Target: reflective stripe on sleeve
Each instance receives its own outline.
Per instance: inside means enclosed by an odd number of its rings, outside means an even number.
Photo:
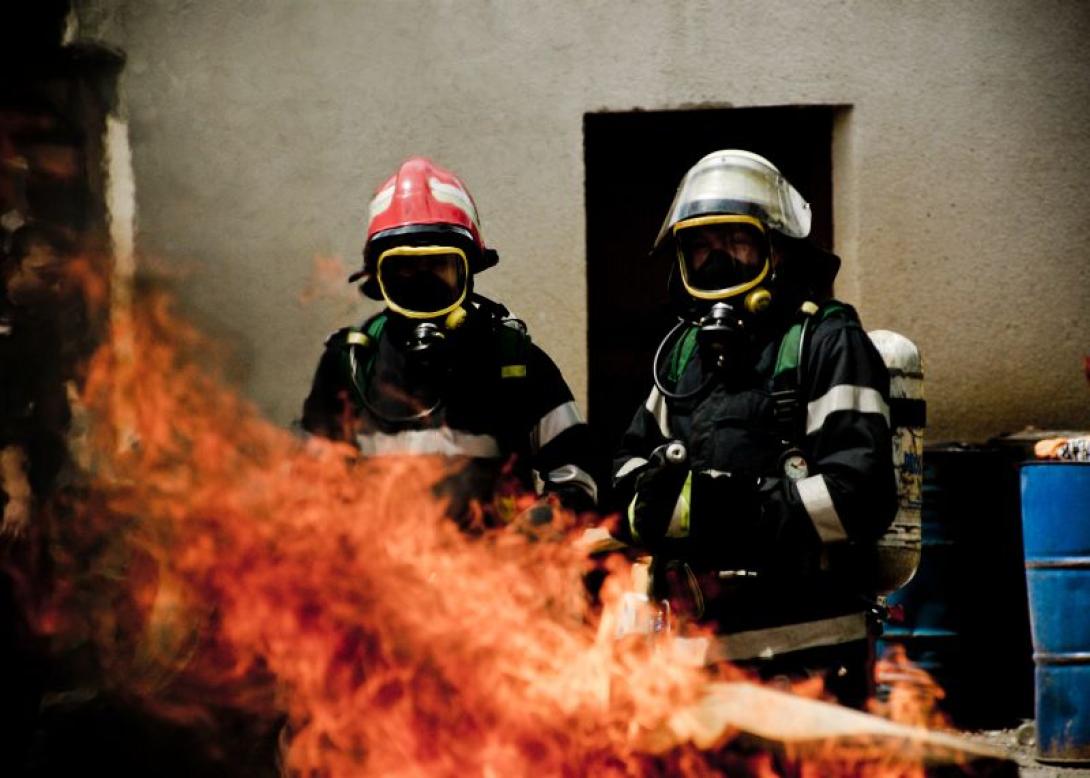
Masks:
[[[620,480],[642,466],[647,464],[649,461],[641,457],[632,457],[623,464],[618,469],[614,475],[614,480]]]
[[[830,414],[841,411],[854,411],[862,413],[872,413],[881,415],[889,423],[889,408],[881,393],[871,387],[842,384],[833,387],[820,397],[807,404],[806,434],[811,434],[821,429]]]
[[[827,543],[846,540],[848,536],[834,505],[823,475],[817,474],[794,482],[802,502],[822,542]]]
[[[597,503],[597,484],[593,477],[577,466],[568,464],[548,472],[544,479],[546,483],[574,485],[584,490],[595,504]]]
[[[626,516],[631,537],[638,543],[641,539],[639,533],[636,527],[635,506],[638,498],[638,494],[635,494],[629,504],[626,512]]]
[[[690,533],[690,511],[692,480],[692,472],[690,471],[687,476],[674,507],[669,524],[666,531],[666,537],[673,538],[681,538],[688,537]]]
[[[498,441],[492,436],[466,433],[446,427],[440,427],[435,429],[419,430],[407,430],[391,434],[377,432],[357,435],[357,444],[362,455],[377,456],[403,454],[461,456],[480,458],[498,458],[501,454]]]
[[[547,413],[542,417],[531,433],[531,450],[536,453],[563,432],[574,426],[585,423],[584,419],[575,400],[563,403]]]
[[[669,438],[670,434],[668,420],[668,412],[664,395],[659,391],[657,387],[653,387],[651,391],[644,407],[655,418],[660,432],[665,438]]]

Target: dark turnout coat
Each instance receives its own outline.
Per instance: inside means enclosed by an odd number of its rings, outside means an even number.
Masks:
[[[733,366],[719,373],[708,367],[698,348],[680,369],[672,393],[685,394],[710,381],[710,387],[689,400],[668,399],[655,387],[627,429],[613,469],[615,487],[628,505],[653,449],[674,438],[686,445],[691,482],[685,496],[689,515],[689,535],[654,544],[653,584],[658,596],[676,595],[678,589],[691,589],[687,607],[697,618],[714,623],[723,637],[713,649],[714,658],[745,659],[858,640],[866,635],[862,573],[867,554],[892,521],[897,507],[889,421],[889,376],[883,361],[850,308],[837,303],[812,320],[802,356],[793,435],[777,417],[774,374],[781,342],[791,323],[787,322],[740,354],[732,354]],[[793,446],[801,451],[807,470],[785,466],[785,453]]]
[[[467,460],[456,487],[456,498],[490,501],[500,474],[510,462],[523,489],[530,490],[538,479],[546,493],[555,493],[567,506],[579,510],[594,506],[598,488],[592,473],[588,428],[557,366],[518,326],[472,306],[465,324],[446,334],[444,368],[422,369],[398,342],[406,323],[386,312],[358,327],[342,329],[328,339],[303,409],[302,426],[309,432],[354,443],[364,455],[431,454]]]

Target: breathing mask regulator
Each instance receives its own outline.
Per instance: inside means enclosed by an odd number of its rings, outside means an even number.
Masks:
[[[465,252],[456,246],[432,245],[417,246],[403,245],[388,249],[379,256],[376,265],[376,278],[383,298],[389,307],[404,323],[397,328],[401,348],[410,361],[410,370],[419,371],[420,378],[439,376],[447,371],[448,334],[464,324],[467,313],[463,305],[469,290],[469,265]]]
[[[678,260],[670,279],[671,295],[680,307],[679,323],[665,336],[656,353],[653,372],[656,386],[665,396],[676,399],[687,399],[702,393],[718,378],[729,372],[747,359],[754,339],[773,302],[771,287],[775,279],[771,263],[771,247],[763,224],[753,216],[723,214],[698,217],[682,221],[674,226],[673,233]],[[689,392],[677,393],[665,387],[661,375],[662,353],[669,353],[682,333],[692,326],[696,327],[696,344],[704,363],[714,368],[700,387]]]
[[[463,305],[469,292],[471,275],[465,252],[459,247],[440,245],[398,245],[381,253],[375,264],[375,277],[378,289],[392,314],[388,324],[388,333],[398,352],[405,357],[405,378],[421,408],[409,414],[395,416],[376,407],[374,402],[364,398],[364,402],[372,413],[388,422],[400,423],[422,419],[436,412],[443,403],[443,385],[451,367],[449,335],[466,323],[467,312]]]

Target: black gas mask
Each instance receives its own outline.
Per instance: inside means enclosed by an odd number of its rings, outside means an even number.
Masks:
[[[722,335],[727,331],[750,328],[771,303],[771,245],[760,222],[748,217],[721,216],[698,220],[689,226],[677,229],[674,236],[677,255],[675,278],[688,298],[689,318],[696,323],[708,318],[706,323],[712,332]]]
[[[463,323],[466,313],[462,305],[469,291],[471,279],[467,257],[461,248],[451,245],[398,245],[384,251],[377,260],[376,278],[382,295],[394,315],[395,343],[406,358],[410,379],[414,381],[435,381],[444,377],[449,370],[448,335]]]
[[[689,285],[694,288],[704,290],[716,290],[727,289],[738,286],[753,278],[754,272],[752,268],[723,249],[714,249],[705,256],[699,268],[688,270],[687,274]]]
[[[663,341],[655,358],[654,371],[656,385],[664,395],[678,399],[692,397],[708,388],[712,382],[739,377],[755,358],[755,346],[763,329],[762,325],[773,300],[771,288],[774,278],[771,260],[771,248],[761,223],[747,217],[720,217],[699,222],[692,227],[675,231],[677,261],[669,281],[670,295],[678,310],[680,322]],[[660,376],[660,358],[667,344],[675,341],[681,330],[696,326],[696,343],[703,364],[710,368],[707,379],[698,390],[682,394],[673,393],[664,386]]]

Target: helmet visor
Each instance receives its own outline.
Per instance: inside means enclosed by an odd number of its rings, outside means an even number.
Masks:
[[[728,215],[693,218],[675,226],[674,232],[682,280],[689,294],[700,299],[720,300],[744,293],[761,283],[768,274],[769,262],[768,242],[759,220],[753,217]]]
[[[464,300],[467,292],[468,262],[465,253],[459,248],[447,246],[397,246],[382,253],[378,259],[376,275],[382,295],[391,309],[411,318],[430,318],[447,314],[459,306]]]
[[[680,222],[699,216],[717,214],[733,214],[753,216],[768,227],[791,237],[802,238],[809,234],[811,223],[810,206],[795,189],[770,162],[756,154],[739,150],[724,150],[707,155],[689,170],[680,185],[656,241],[656,248]]]

